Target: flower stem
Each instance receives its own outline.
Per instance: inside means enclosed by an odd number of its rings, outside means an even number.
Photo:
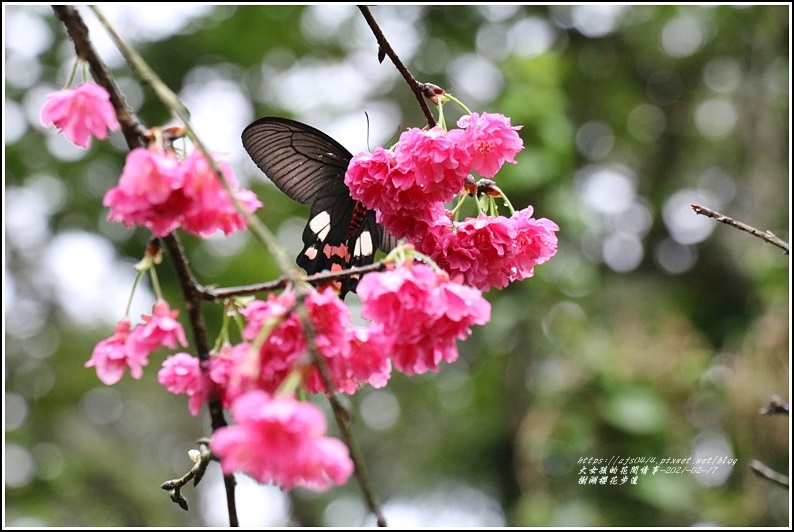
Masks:
[[[144,273],[144,271],[137,271],[136,275],[130,295],[125,312],[125,317],[129,317],[131,307],[134,294],[138,284]]]
[[[74,80],[74,79],[79,62],[80,62],[78,58],[75,58],[75,60],[70,71],[70,73],[65,85],[66,89],[70,88]]]
[[[452,101],[462,108],[467,115],[471,115],[471,112],[465,104],[464,104],[459,100],[447,92],[444,96],[448,99]]]

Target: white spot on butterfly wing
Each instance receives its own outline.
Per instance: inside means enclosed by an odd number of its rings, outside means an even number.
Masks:
[[[322,211],[311,219],[309,222],[310,229],[316,234],[319,241],[324,241],[330,231],[331,227],[330,225],[331,219],[330,215],[328,211]]]
[[[363,231],[357,239],[355,243],[353,256],[357,258],[359,257],[372,255],[374,250],[371,235],[369,231]]]
[[[310,261],[315,259],[318,255],[318,251],[316,247],[312,246],[305,250],[304,254]]]

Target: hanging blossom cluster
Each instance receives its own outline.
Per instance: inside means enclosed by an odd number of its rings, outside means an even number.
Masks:
[[[219,230],[228,234],[246,227],[245,219],[235,208],[234,203],[202,153],[196,149],[181,161],[172,149],[153,143],[147,148],[137,148],[129,152],[118,185],[106,193],[102,204],[110,209],[109,219],[130,227],[141,226],[150,229],[155,236],[162,237],[180,227],[186,231],[204,237],[209,237]],[[83,148],[89,148],[92,137],[102,140],[108,138],[108,132],[120,129],[109,95],[104,88],[90,81],[74,87],[49,94],[40,114],[43,127],[58,127],[70,141]],[[228,163],[219,161],[218,165],[236,199],[247,212],[252,213],[262,205],[253,192],[240,188]]]
[[[242,333],[244,341],[235,345],[226,344],[212,355],[205,377],[192,356],[180,352],[166,360],[159,374],[160,381],[170,392],[190,395],[190,410],[195,416],[210,394],[215,394],[226,407],[250,390],[259,389],[275,395],[291,374],[297,372],[306,391],[313,393],[342,392],[352,395],[366,383],[378,389],[386,385],[393,367],[408,375],[436,371],[440,362],[454,362],[458,357],[456,341],[469,337],[472,325],[482,325],[490,321],[490,305],[478,290],[452,281],[446,273],[436,271],[424,263],[407,262],[402,265],[366,275],[359,285],[363,316],[372,322],[365,327],[352,326],[350,312],[332,288],[309,292],[304,299],[307,317],[312,329],[312,339],[329,373],[333,390],[327,390],[315,363],[310,354],[305,330],[296,309],[296,295],[292,289],[251,303],[240,311],[246,323]]]
[[[372,322],[366,327],[352,327],[349,311],[332,288],[309,292],[305,297],[306,316],[312,328],[312,340],[329,373],[332,390],[327,389],[309,350],[309,341],[296,307],[296,294],[290,290],[251,303],[241,310],[246,324],[242,334],[244,341],[235,345],[227,344],[212,354],[207,371],[203,373],[196,358],[186,353],[178,353],[166,359],[157,379],[172,393],[188,395],[190,412],[197,415],[202,405],[212,397],[219,398],[224,407],[231,407],[236,426],[216,431],[210,447],[221,460],[224,471],[242,471],[262,482],[273,482],[285,488],[301,484],[323,489],[331,482],[339,484],[347,480],[353,467],[339,462],[342,456],[336,443],[330,444],[324,436],[324,424],[309,431],[297,418],[316,419],[315,407],[299,402],[282,392],[291,377],[298,376],[304,390],[315,393],[340,392],[351,394],[367,384],[377,388],[385,386],[393,368],[410,375],[438,369],[440,362],[454,362],[458,357],[456,341],[469,337],[472,325],[482,325],[490,321],[490,306],[479,290],[451,281],[448,275],[421,263],[406,262],[382,272],[370,273],[359,284],[363,316]],[[252,405],[260,405],[258,412]]]
[[[153,143],[149,148],[136,148],[129,152],[118,185],[106,193],[103,204],[110,209],[109,220],[121,222],[127,227],[140,226],[150,229],[155,236],[162,237],[180,227],[186,231],[206,238],[220,230],[227,234],[246,227],[245,217],[237,211],[228,193],[214,172],[205,156],[198,150],[192,151],[183,161],[171,150],[165,149]],[[240,189],[229,164],[219,160],[218,165],[237,200],[248,213],[253,212],[263,205],[251,190]]]
[[[372,152],[361,152],[353,158],[344,177],[353,197],[377,212],[378,220],[394,237],[406,239],[453,276],[461,275],[465,283],[483,290],[505,287],[511,282],[534,276],[534,266],[545,262],[556,253],[558,225],[546,218],[534,219],[532,206],[513,213],[511,217],[491,216],[481,213],[476,217],[456,222],[444,205],[465,189],[464,184],[472,171],[486,178],[493,178],[505,162],[515,163],[515,156],[524,146],[517,132],[521,126],[511,126],[510,119],[500,114],[472,113],[458,120],[459,129],[445,130],[441,125],[428,130],[410,129],[402,134],[393,150],[378,147]]]
[[[143,323],[133,327],[129,318],[125,317],[118,323],[114,334],[98,343],[85,367],[95,367],[99,380],[108,386],[119,382],[129,367],[132,378],[139,379],[143,376],[143,367],[147,365],[149,355],[161,347],[176,348],[178,344],[184,347],[188,346],[183,327],[177,320],[179,310],[171,310],[169,304],[163,300],[158,300],[154,305],[152,314],[141,316]]]
[[[284,489],[299,486],[317,490],[327,489],[331,484],[344,485],[355,469],[346,446],[338,439],[326,437],[326,421],[322,412],[318,407],[310,403],[298,401],[292,396],[272,396],[262,390],[254,390],[235,400],[231,411],[237,425],[218,429],[214,434],[211,443],[213,453],[220,457],[222,470],[226,474],[243,471],[261,482],[272,482]]]

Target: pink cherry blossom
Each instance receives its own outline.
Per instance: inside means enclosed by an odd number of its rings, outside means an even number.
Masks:
[[[534,266],[544,263],[556,254],[558,242],[556,232],[559,231],[559,226],[551,220],[545,218],[535,219],[531,217],[534,210],[530,207],[517,212],[511,217],[511,221],[516,230],[516,236],[515,251],[511,269],[511,281],[515,281],[534,276]]]
[[[351,197],[361,202],[369,209],[383,210],[389,203],[395,200],[393,196],[396,192],[397,187],[393,183],[396,174],[403,172],[397,169],[397,164],[393,152],[377,146],[373,152],[361,152],[352,158],[345,175],[345,183],[349,188]],[[399,181],[403,177],[401,176],[395,180]]]
[[[294,310],[296,294],[288,290],[277,296],[271,294],[266,301],[256,300],[240,311],[247,321],[242,335],[249,343],[262,342],[258,352],[249,350],[237,353],[225,380],[230,384],[235,384],[237,390],[258,388],[273,394],[292,372],[298,372],[303,376],[302,387],[312,393],[323,393],[327,391],[314,357],[310,355],[303,325]],[[364,383],[386,383],[390,370],[387,354],[389,338],[378,331],[360,332],[352,327],[349,311],[331,287],[321,291],[310,291],[305,298],[307,316],[312,327],[313,341],[329,373],[332,390],[353,394]],[[360,344],[368,339],[372,342],[369,348]],[[267,332],[266,338],[260,339],[263,327]],[[210,366],[212,375],[215,361]]]
[[[208,368],[208,374],[212,385],[224,408],[229,408],[234,400],[248,391],[259,387],[259,355],[252,347],[250,343],[243,342],[235,345],[225,344],[216,352],[211,354]]]
[[[391,371],[391,362],[389,356],[394,340],[393,334],[387,333],[383,324],[374,323],[365,328],[354,328],[348,331],[348,340],[351,352],[348,364],[348,370],[350,374],[350,382],[366,383],[375,388],[385,387],[390,377]],[[343,389],[347,393],[351,394],[357,390]]]
[[[137,225],[149,228],[157,238],[165,236],[180,226],[182,216],[190,204],[190,200],[183,192],[184,176],[179,162],[175,155],[153,147],[148,149],[137,148],[129,152],[118,185],[107,192],[103,201],[103,205],[110,208],[109,220],[122,222],[127,228]]]
[[[505,162],[516,164],[515,155],[523,149],[523,142],[517,132],[523,126],[512,126],[508,117],[500,114],[482,113],[473,113],[459,119],[458,124],[464,130],[454,130],[450,132],[461,144],[465,146],[471,158],[471,168],[477,172],[483,177],[490,178],[494,176]]]
[[[167,302],[163,300],[157,300],[154,305],[152,316],[146,315],[141,316],[144,323],[136,327],[130,334],[127,340],[127,350],[135,356],[143,356],[163,346],[173,349],[179,344],[183,347],[188,346],[183,326],[176,320],[179,310],[171,310]]]
[[[92,136],[100,140],[108,138],[108,130],[116,131],[120,129],[108,92],[102,87],[92,82],[86,82],[74,88],[57,91],[48,95],[40,114],[40,122],[46,128],[54,126],[61,130],[67,138],[75,144],[86,149],[90,147]]]
[[[232,415],[237,425],[216,429],[211,441],[212,452],[219,458],[224,475],[240,471],[263,483],[273,483],[287,490],[298,486],[324,491],[333,484],[343,485],[355,470],[347,448],[341,441],[326,436],[326,421],[320,409],[313,404],[296,401],[292,396],[272,397],[261,390],[253,390],[236,399],[232,406]]]
[[[124,318],[119,322],[113,335],[101,341],[96,345],[88,362],[86,362],[85,367],[95,367],[99,380],[107,385],[112,385],[121,380],[128,367],[133,378],[140,379],[143,374],[142,368],[148,364],[148,353],[138,353],[132,352],[128,349],[127,342],[132,324],[128,318]]]
[[[243,338],[251,343],[262,341],[260,336],[264,327],[266,336],[262,342],[258,352],[258,357],[254,357],[249,353],[241,353],[243,360],[235,365],[232,376],[232,381],[237,383],[246,382],[257,383],[253,386],[274,393],[283,381],[299,364],[306,365],[308,360],[302,361],[301,357],[306,353],[306,342],[304,332],[297,315],[292,312],[295,305],[295,296],[293,291],[285,291],[278,295],[270,294],[266,301],[256,300],[240,311],[247,322],[242,334]]]
[[[393,337],[391,356],[395,368],[408,375],[437,370],[440,362],[454,362],[458,356],[456,341],[469,337],[471,325],[481,325],[490,321],[490,305],[477,289],[460,285],[451,281],[446,273],[437,273],[429,266],[419,263],[409,264],[383,271],[370,273],[361,280],[358,287],[358,293],[363,303],[362,316],[384,326]]]
[[[354,391],[357,383],[351,383],[347,365],[350,355],[350,349],[347,337],[347,333],[351,326],[351,318],[347,306],[342,302],[333,288],[329,287],[321,291],[310,291],[305,300],[306,308],[311,326],[313,330],[314,342],[330,373],[331,383],[335,390],[350,389]],[[304,387],[312,393],[327,391],[325,387],[315,360],[307,356],[305,360],[309,370],[305,372]]]
[[[417,245],[417,249],[431,257],[436,263],[453,277],[460,275],[466,284],[485,290],[492,288],[504,288],[511,282],[530,277],[534,274],[534,266],[545,262],[556,253],[557,241],[555,232],[560,229],[555,223],[545,219],[537,220],[531,217],[533,211],[531,206],[509,217],[482,215],[459,222],[438,223]]]
[[[465,283],[485,290],[493,287],[504,288],[510,282],[506,270],[507,259],[512,255],[516,236],[515,230],[505,217],[491,217],[483,214],[475,218],[470,218],[458,223],[436,226],[427,237],[417,246],[423,253],[427,254],[442,268],[452,276],[462,275]]]
[[[384,334],[382,326],[372,324],[368,329],[355,328],[351,327],[351,318],[347,308],[341,301],[335,291],[329,288],[321,292],[310,292],[306,299],[306,304],[311,324],[314,330],[315,344],[328,370],[333,391],[353,394],[364,384],[368,383],[381,388],[388,380],[391,368],[388,357],[388,352],[391,345],[391,335]],[[314,360],[310,359],[312,370],[304,374],[304,388],[311,393],[325,393],[327,389]]]
[[[469,173],[471,156],[466,149],[462,146],[441,127],[437,126],[429,130],[413,128],[402,133],[395,148],[395,158],[399,166],[409,178],[396,183],[398,189],[404,191],[410,198],[423,198],[423,202],[448,202],[461,191],[464,180]]]
[[[246,220],[236,209],[230,198],[228,193],[212,170],[206,158],[199,150],[194,150],[182,164],[184,180],[185,195],[192,200],[185,212],[182,224],[184,230],[205,237],[210,236],[221,229],[226,235],[246,227]],[[231,166],[224,161],[218,161],[219,167],[236,198],[247,212],[253,212],[262,205],[254,193],[248,190],[240,190]]]
[[[179,161],[174,153],[163,151],[154,145],[147,149],[138,147],[129,153],[118,185],[106,193],[103,205],[110,208],[109,220],[123,222],[128,228],[137,225],[149,228],[155,236],[162,237],[180,227],[189,232],[208,238],[219,229],[227,235],[246,226],[245,218],[237,212],[228,193],[210,167],[205,157],[198,151],[194,151],[183,161]],[[239,188],[231,167],[228,163],[219,160],[218,164],[235,197],[246,211],[253,212],[260,207],[261,203],[252,191]]]
[[[194,417],[199,414],[201,406],[207,399],[208,391],[208,377],[201,372],[199,359],[187,353],[178,353],[165,359],[158,375],[158,382],[164,386],[169,392],[176,394],[186,394],[189,398],[189,410]]]

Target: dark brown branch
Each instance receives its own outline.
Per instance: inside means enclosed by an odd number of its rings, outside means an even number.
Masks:
[[[110,95],[110,100],[114,107],[118,121],[121,126],[121,130],[130,149],[139,147],[145,144],[143,129],[127,107],[113,80],[93,47],[89,37],[88,29],[79,13],[70,5],[53,5],[52,7],[56,15],[63,23],[70,38],[73,42],[76,55],[81,59],[87,62],[96,82],[107,90]]]
[[[769,231],[763,232],[751,226],[735,220],[732,218],[717,212],[695,204],[691,206],[696,213],[710,217],[716,220],[753,235],[784,250],[785,254],[789,255],[789,244],[777,237]]]
[[[372,31],[379,45],[379,61],[382,62],[384,55],[389,57],[394,65],[406,81],[413,92],[426,119],[429,127],[435,127],[436,121],[429,109],[425,100],[427,85],[420,82],[414,78],[399,58],[393,49],[375,20],[367,6],[359,5],[359,9]]]
[[[64,24],[67,32],[74,44],[76,55],[87,62],[96,81],[108,91],[128,146],[130,150],[147,144],[144,130],[126,107],[123,98],[93,47],[89,38],[88,30],[80,14],[71,6],[53,6],[54,13]],[[203,371],[207,370],[209,358],[209,347],[203,317],[200,311],[200,305],[203,298],[191,270],[188,260],[175,236],[169,235],[163,239],[172,258],[184,296],[196,348]],[[234,498],[235,477],[225,476],[227,504],[231,526],[239,527]],[[227,425],[220,400],[216,397],[208,402],[213,429]]]
[[[774,483],[787,488],[789,487],[789,478],[779,473],[757,460],[752,460],[750,467],[757,475],[767,479]]]
[[[201,310],[201,304],[203,299],[201,285],[196,281],[186,255],[174,233],[162,238],[172,259],[183,294],[185,305],[191,325],[195,346],[203,373],[208,371],[210,358],[210,348],[207,338],[206,327]],[[210,393],[207,402],[213,432],[218,429],[227,425],[223,410],[222,402],[213,389]],[[224,475],[224,480],[230,524],[233,527],[238,527],[239,523],[236,511],[235,492],[236,481],[233,475]]]
[[[267,282],[237,287],[222,288],[198,287],[205,301],[214,302],[222,301],[227,298],[236,296],[253,295],[265,292],[270,292],[282,289],[289,285],[292,281],[289,276],[283,276],[275,280]],[[386,264],[380,261],[367,266],[353,268],[334,272],[328,271],[298,279],[315,286],[331,283],[355,275],[361,275],[376,271],[380,271],[386,268]]]

